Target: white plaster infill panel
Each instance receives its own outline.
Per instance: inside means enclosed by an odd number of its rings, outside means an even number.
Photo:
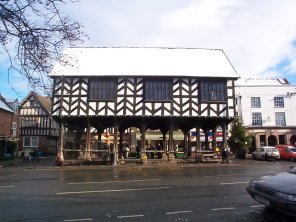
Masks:
[[[206,107],[209,105],[206,104],[201,104],[201,111],[204,110],[201,114],[201,116],[205,116],[203,117],[207,116],[208,111],[207,111]]]

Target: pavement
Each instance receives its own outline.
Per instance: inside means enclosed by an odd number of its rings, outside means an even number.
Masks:
[[[160,166],[168,167],[172,166],[181,167],[189,167],[206,166],[229,165],[245,164],[251,160],[241,160],[232,158],[229,164],[225,163],[217,162],[210,162],[196,163],[194,159],[192,158],[185,159],[177,158],[173,161],[169,161],[160,159],[148,159],[146,164],[142,164],[140,159],[127,159],[121,160],[117,163],[116,167],[162,167]],[[6,161],[0,160],[0,168],[11,166],[29,168],[61,168],[74,167],[78,168],[105,167],[115,167],[114,165],[100,164],[95,162],[91,162],[87,164],[80,161],[65,161],[66,165],[60,166],[56,164],[56,156],[50,157],[41,157],[36,161],[23,161],[22,159],[4,160]]]

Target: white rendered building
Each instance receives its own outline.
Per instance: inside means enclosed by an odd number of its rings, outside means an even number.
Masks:
[[[287,144],[296,145],[296,86],[291,84],[285,79],[240,79],[235,83],[236,87],[235,91],[236,95],[237,113],[243,122],[243,125],[247,127],[248,134],[252,136],[253,145],[252,149],[264,145],[270,145],[274,146],[280,144]]]

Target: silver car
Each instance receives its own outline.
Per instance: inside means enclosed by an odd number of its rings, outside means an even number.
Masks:
[[[268,160],[278,160],[280,159],[280,155],[279,150],[272,146],[263,146],[261,147],[260,147],[252,153],[252,155],[253,159]]]
[[[264,176],[260,178],[251,180],[247,188],[247,192],[250,194],[253,199],[273,209],[287,214],[296,217],[296,167],[292,166],[289,172],[285,172],[273,175]]]

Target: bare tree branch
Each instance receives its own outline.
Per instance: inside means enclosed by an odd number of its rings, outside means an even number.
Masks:
[[[10,62],[10,66],[7,71],[9,77],[11,70],[17,72],[28,80],[29,85],[32,90],[42,92],[47,95],[51,94],[51,84],[48,75],[55,61],[59,59],[61,52],[65,46],[74,46],[79,43],[83,43],[83,38],[87,36],[81,30],[81,24],[73,20],[69,17],[63,17],[59,9],[61,4],[74,3],[74,0],[0,0],[0,42],[2,45],[2,52],[6,53]],[[11,44],[15,45],[11,49]]]

